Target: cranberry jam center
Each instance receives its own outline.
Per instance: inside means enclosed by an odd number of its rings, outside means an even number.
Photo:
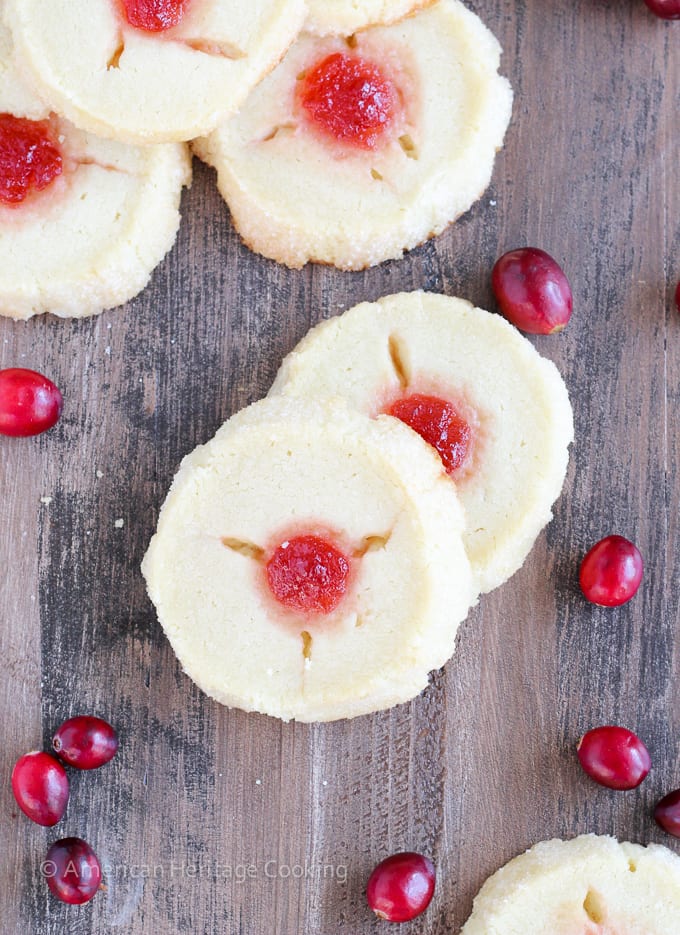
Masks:
[[[301,535],[284,540],[274,551],[266,564],[266,575],[269,588],[276,599],[287,607],[300,613],[326,614],[335,610],[346,593],[349,585],[350,569],[350,560],[344,553],[328,540],[316,535]]]
[[[52,137],[52,131],[48,121],[35,121],[16,117],[10,114],[0,114],[0,204],[15,206],[23,202],[31,192],[43,190],[62,174],[63,164],[60,148]]]
[[[416,393],[397,400],[385,411],[408,425],[437,450],[448,474],[452,475],[462,466],[469,454],[472,443],[472,428],[456,411],[451,403],[439,397]]]
[[[122,0],[125,18],[131,26],[151,32],[159,32],[172,28],[181,22],[186,13],[190,0]]]
[[[378,66],[357,56],[337,52],[328,56],[309,69],[300,81],[299,101],[310,123],[326,135],[361,149],[373,149],[393,121],[397,111],[398,91]]]

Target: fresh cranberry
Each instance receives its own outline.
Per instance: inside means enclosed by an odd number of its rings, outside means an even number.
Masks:
[[[367,886],[367,900],[369,906],[380,919],[393,922],[404,922],[414,919],[426,910],[432,898],[435,886],[435,870],[431,861],[426,857],[413,852],[402,852],[389,857],[376,866],[369,878]]]
[[[631,599],[639,589],[643,573],[643,559],[638,549],[633,543],[621,536],[611,535],[599,541],[587,552],[581,563],[579,576],[580,586],[585,597],[593,603],[603,606],[610,607],[622,605]]]
[[[101,885],[101,867],[93,849],[83,840],[75,836],[56,841],[48,850],[42,869],[50,889],[57,898],[66,903],[76,905],[84,904],[92,899]]]
[[[128,23],[134,27],[153,32],[163,31],[178,25],[185,16],[190,0],[122,0],[125,17]]]
[[[678,312],[680,312],[680,281],[679,281],[676,287],[675,296],[675,301]]]
[[[356,55],[348,55],[337,52],[328,56],[309,69],[300,81],[298,100],[309,121],[327,136],[362,149],[373,149],[392,122],[397,108],[398,94],[392,83],[376,65]]]
[[[0,434],[10,436],[27,436],[39,434],[54,426],[60,417],[63,401],[61,392],[53,382],[36,371],[19,368],[0,369]]]
[[[603,786],[617,790],[627,790],[635,788],[645,779],[651,767],[651,760],[647,749],[643,742],[631,731],[617,726],[603,726],[588,731],[580,740],[577,747],[577,754],[582,767],[588,776]]]
[[[447,474],[453,475],[466,459],[470,449],[472,440],[472,431],[467,422],[458,415],[450,403],[437,397],[420,394],[413,394],[395,401],[386,411],[408,425],[438,451]]]
[[[34,751],[23,756],[15,763],[11,779],[12,788],[16,801],[25,815],[38,824],[49,827],[55,825],[63,816],[69,798],[69,781],[63,766],[52,756],[44,752]]]
[[[53,748],[60,758],[71,766],[84,770],[95,769],[109,762],[115,755],[118,749],[118,737],[113,727],[102,719],[91,716],[78,716],[65,721],[59,728],[53,738]]]
[[[644,0],[649,9],[658,17],[670,20],[680,19],[680,0]]]
[[[350,572],[350,559],[331,542],[317,535],[302,535],[285,540],[276,548],[266,564],[266,573],[268,584],[275,598],[286,606],[300,613],[329,613],[339,605],[347,590]]]
[[[41,191],[48,187],[63,171],[63,164],[61,152],[57,142],[53,138],[49,121],[35,121],[23,118],[19,118],[7,113],[0,113],[0,204],[15,206],[23,202],[32,191]]]
[[[503,255],[495,264],[492,273],[492,288],[503,315],[520,330],[534,334],[550,334],[563,330],[571,317],[573,305],[572,291],[566,275],[554,259],[540,249],[528,247],[514,250]]]
[[[665,831],[673,836],[680,837],[680,790],[675,790],[662,798],[657,804],[654,811],[654,817],[658,825]]]

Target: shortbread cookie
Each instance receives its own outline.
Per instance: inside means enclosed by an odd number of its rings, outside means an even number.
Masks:
[[[308,0],[308,15],[305,28],[309,31],[321,36],[332,35],[341,35],[348,36],[357,31],[371,25],[385,25],[398,21],[415,10],[431,3],[434,0]]]
[[[258,402],[230,419],[210,442],[185,458],[167,497],[142,568],[161,623],[186,673],[207,693],[226,705],[304,721],[331,720],[362,714],[408,700],[426,687],[428,671],[440,667],[453,653],[457,626],[476,597],[461,538],[463,519],[453,485],[441,472],[435,455],[417,436],[391,419],[371,420],[341,405],[283,398]]]
[[[573,438],[572,413],[566,388],[555,365],[539,355],[530,342],[501,317],[474,307],[464,300],[416,291],[387,297],[375,303],[364,303],[315,327],[285,359],[270,393],[310,397],[343,396],[351,407],[371,416],[386,411],[411,425],[439,449],[444,466],[455,481],[467,519],[464,543],[482,593],[500,585],[521,566],[542,527],[551,519],[551,506],[560,493],[568,463],[568,446]]]
[[[230,208],[236,228],[251,248],[293,268],[312,260],[346,269],[360,269],[395,257],[441,231],[472,204],[489,183],[496,151],[500,148],[510,116],[512,95],[508,82],[497,74],[501,47],[479,19],[456,0],[443,0],[394,25],[370,28],[344,40],[303,35],[280,64],[255,90],[237,115],[222,124],[213,135],[194,144],[197,154],[217,168],[219,188]]]
[[[0,22],[0,258],[0,314],[20,319],[44,312],[73,317],[87,316],[126,302],[144,288],[154,268],[172,246],[180,222],[179,205],[182,187],[190,181],[189,149],[180,143],[139,148],[102,140],[75,129],[70,123],[53,115],[21,81],[14,66],[8,34]]]
[[[14,56],[10,34],[3,21],[3,0],[0,0],[0,110],[16,115],[37,120],[45,119],[49,114],[49,108],[36,94],[22,75]]]
[[[83,129],[124,142],[141,143],[187,140],[208,132],[237,109],[253,86],[277,63],[299,31],[305,19],[305,0],[5,0],[6,15],[22,65],[52,108]]]
[[[646,847],[629,843],[618,843],[614,838],[584,835],[569,841],[553,840],[540,843],[510,862],[487,880],[475,900],[472,914],[460,935],[557,935],[678,935],[680,913],[680,858],[666,847],[652,844]]]

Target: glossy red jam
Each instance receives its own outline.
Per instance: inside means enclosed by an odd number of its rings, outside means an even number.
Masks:
[[[31,192],[39,192],[48,187],[63,171],[62,155],[58,143],[53,139],[52,130],[48,121],[34,121],[3,113],[0,117],[0,204],[15,206],[23,202]]]
[[[398,93],[395,87],[378,66],[357,56],[337,52],[328,56],[309,69],[300,80],[298,99],[310,123],[327,136],[360,149],[373,149],[392,124],[397,111]]]
[[[122,0],[125,18],[131,26],[150,32],[160,32],[171,28],[179,24],[185,15],[191,0]]]
[[[416,393],[397,400],[387,409],[387,413],[401,420],[415,431],[437,451],[448,474],[453,475],[465,462],[470,452],[472,441],[472,428],[456,411],[451,403],[439,397]]]
[[[350,559],[330,541],[317,535],[301,535],[284,540],[275,550],[266,563],[266,577],[271,592],[280,603],[297,612],[320,614],[329,613],[337,608],[347,591],[349,585]]]

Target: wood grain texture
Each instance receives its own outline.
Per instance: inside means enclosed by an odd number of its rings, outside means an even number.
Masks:
[[[226,933],[233,935],[362,935],[383,930],[365,908],[363,887],[374,862],[396,849],[423,849],[439,866],[438,892],[427,915],[399,932],[441,935],[459,931],[482,880],[503,862],[540,839],[592,831],[679,847],[655,828],[649,813],[658,795],[680,784],[680,666],[676,588],[680,575],[680,321],[671,300],[680,269],[680,24],[659,22],[636,0],[474,0],[471,4],[506,48],[502,67],[516,90],[514,118],[489,191],[454,228],[397,262],[352,275],[316,267],[293,273],[247,252],[233,232],[210,171],[198,165],[177,244],[144,293],[126,307],[86,322],[0,322],[0,365],[29,365],[50,374],[66,393],[66,412],[57,429],[39,439],[0,441],[0,488],[2,492],[0,690],[4,724],[0,797],[0,884],[3,935]],[[567,482],[552,523],[512,582],[484,598],[461,628],[457,654],[419,700],[381,714],[329,725],[295,725],[224,709],[204,697],[182,674],[146,596],[138,567],[180,457],[209,437],[232,412],[266,393],[282,357],[313,324],[359,301],[418,287],[462,296],[491,309],[490,268],[501,251],[527,243],[539,245],[562,261],[574,285],[576,312],[565,334],[534,341],[562,370],[573,398],[577,433]],[[29,825],[13,805],[7,779],[16,756],[41,744],[65,717],[87,710],[109,718],[121,729],[121,753],[97,774],[75,776],[67,818],[52,832]],[[637,729],[651,747],[655,770],[639,791],[622,795],[593,786],[580,774],[572,749],[584,728],[615,721]],[[578,558],[594,540],[614,530],[637,540],[647,562],[644,588],[631,604],[616,610],[597,609],[580,598],[576,580]],[[48,842],[69,833],[88,838],[106,866],[107,891],[79,911],[55,903],[40,878],[40,863]]]

